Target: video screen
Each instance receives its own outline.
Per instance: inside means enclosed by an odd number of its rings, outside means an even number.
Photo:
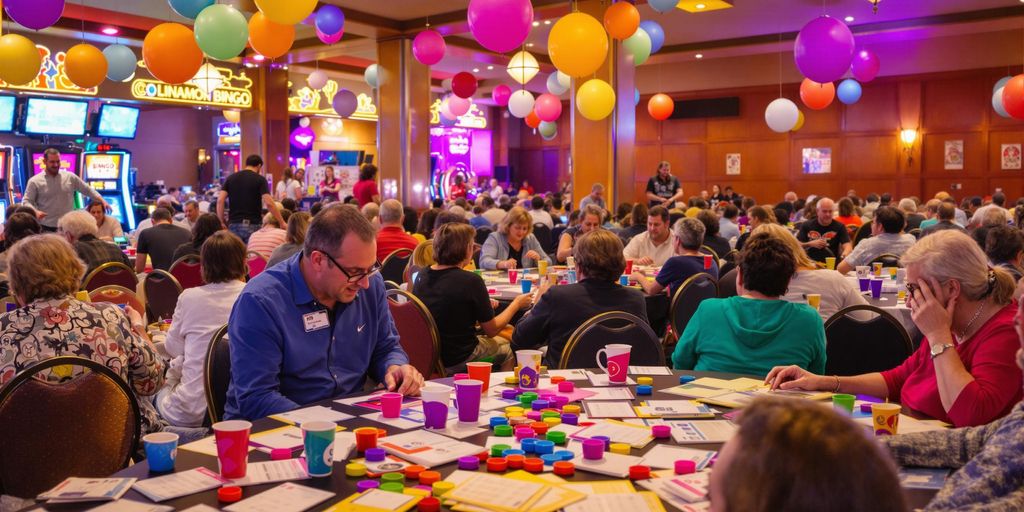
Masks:
[[[117,153],[101,153],[99,154],[91,154],[85,155],[84,160],[85,181],[104,180],[119,180],[123,154]]]
[[[117,138],[134,139],[137,133],[138,123],[140,112],[139,108],[105,104],[103,104],[100,110],[96,136],[106,138]]]
[[[85,134],[88,115],[88,102],[37,98],[31,98],[27,99],[24,133],[57,135],[80,136]]]
[[[77,174],[78,168],[79,155],[76,153],[60,153],[61,163],[60,170]],[[32,153],[32,161],[33,175],[41,173],[45,171],[45,156],[42,152]]]
[[[0,132],[10,132],[14,130],[16,97],[12,96],[0,96]]]
[[[121,195],[104,195],[103,197],[106,202],[111,205],[112,209],[111,215],[123,224],[125,220],[123,216],[124,208]]]

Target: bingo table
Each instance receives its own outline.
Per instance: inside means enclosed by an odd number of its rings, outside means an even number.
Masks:
[[[711,464],[717,450],[731,433],[729,408],[686,402],[706,413],[707,419],[665,420],[650,418],[603,420],[595,418],[620,416],[624,407],[647,415],[653,408],[632,408],[653,401],[672,400],[677,405],[688,398],[665,390],[707,383],[724,391],[758,385],[760,380],[722,373],[672,371],[662,367],[630,367],[629,385],[607,386],[607,375],[597,370],[558,370],[541,373],[536,398],[517,392],[506,374],[491,374],[488,391],[483,394],[478,422],[463,423],[449,417],[444,435],[424,430],[413,412],[419,399],[405,398],[398,421],[380,418],[384,400],[366,396],[326,401],[298,410],[252,422],[247,479],[257,474],[274,476],[275,472],[261,467],[270,464],[286,464],[275,473],[304,472],[302,438],[290,424],[325,419],[333,430],[335,421],[341,430],[333,442],[333,474],[314,478],[302,476],[292,481],[222,488],[218,485],[207,490],[162,501],[158,504],[182,511],[196,506],[236,510],[382,510],[353,507],[350,500],[373,500],[374,504],[390,503],[388,510],[449,510],[452,502],[443,495],[452,491],[461,500],[530,487],[522,479],[535,479],[572,504],[544,508],[536,497],[532,505],[498,508],[457,504],[454,510],[554,510],[585,511],[589,494],[643,492],[639,510],[706,510],[707,502],[690,504],[668,485],[677,478],[706,479],[707,472],[692,473]],[[138,478],[136,486],[156,477],[178,476],[187,472],[215,475],[219,468],[213,437],[178,448],[173,473],[150,472],[150,461],[138,463],[113,476]],[[431,450],[457,449],[463,442],[476,446],[455,461],[429,467],[416,456]],[[366,468],[388,462],[402,463],[390,455],[405,450],[412,465],[396,472],[367,476]],[[90,509],[99,503],[41,503],[37,507],[53,511]],[[905,489],[911,506],[925,505],[936,490]],[[134,487],[121,497],[152,507],[156,504]],[[250,499],[272,490],[261,503],[232,508],[227,500]],[[916,431],[927,422],[900,417],[900,430]],[[430,435],[433,444],[400,441],[409,436]],[[384,451],[354,447],[371,441]],[[598,400],[594,393],[611,395],[622,400]],[[452,385],[452,378],[434,380],[435,384]],[[679,420],[709,427],[694,429]],[[436,500],[416,501],[432,495],[440,497]],[[520,497],[514,494],[504,498],[514,502]],[[173,489],[164,488],[156,492],[172,493]],[[552,495],[543,502],[551,505]],[[515,418],[515,428],[507,423]],[[294,448],[279,448],[290,443]]]

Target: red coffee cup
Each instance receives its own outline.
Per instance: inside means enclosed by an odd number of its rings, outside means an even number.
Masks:
[[[712,268],[713,258],[711,255],[704,255],[704,268],[705,270],[709,270]]]
[[[633,259],[627,259],[626,262],[625,271],[624,269],[624,274],[628,275],[632,274],[634,261]]]
[[[237,479],[246,477],[249,436],[252,424],[243,420],[231,420],[216,423],[212,425],[216,443],[218,460],[221,476],[228,479]]]

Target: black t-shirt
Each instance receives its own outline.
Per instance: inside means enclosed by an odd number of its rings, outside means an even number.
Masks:
[[[668,199],[674,196],[676,192],[681,186],[679,180],[671,175],[668,181],[661,180],[658,176],[652,176],[648,181],[646,191],[654,194],[663,199]],[[649,207],[660,205],[661,201],[649,201]]]
[[[476,333],[476,323],[492,320],[494,316],[486,286],[481,277],[473,273],[457,268],[434,270],[428,267],[420,271],[413,286],[413,294],[423,302],[431,313],[440,333],[442,363],[446,368],[466,362],[478,344]]]
[[[262,220],[262,211],[263,195],[270,193],[266,179],[255,172],[246,170],[242,170],[233,174],[226,179],[222,189],[228,193],[229,223],[242,223],[245,219],[258,226]]]
[[[172,224],[159,224],[142,231],[139,236],[137,249],[138,253],[149,255],[152,261],[153,269],[168,270],[173,261],[173,257],[177,248],[182,244],[191,243],[191,234],[189,230]]]
[[[833,220],[829,226],[822,226],[818,221],[816,217],[805,221],[801,225],[797,237],[799,241],[806,242],[825,238],[828,242],[828,247],[832,252],[832,256],[839,257],[841,254],[841,246],[846,243],[850,242],[849,234],[845,226],[840,222]],[[815,261],[822,262],[830,255],[824,250],[810,247],[805,247],[806,252],[811,259]]]
[[[707,246],[713,250],[718,258],[723,258],[732,250],[727,239],[718,235],[710,237],[705,237],[703,245]]]
[[[509,258],[514,259],[516,262],[517,268],[523,268],[523,250],[526,245],[521,245],[519,250],[514,249],[511,244],[508,244]]]

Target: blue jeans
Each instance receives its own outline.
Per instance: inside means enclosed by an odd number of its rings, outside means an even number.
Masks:
[[[247,224],[239,223],[233,223],[228,225],[229,230],[240,238],[243,242],[247,244],[252,233],[261,228],[260,223],[251,223]]]

